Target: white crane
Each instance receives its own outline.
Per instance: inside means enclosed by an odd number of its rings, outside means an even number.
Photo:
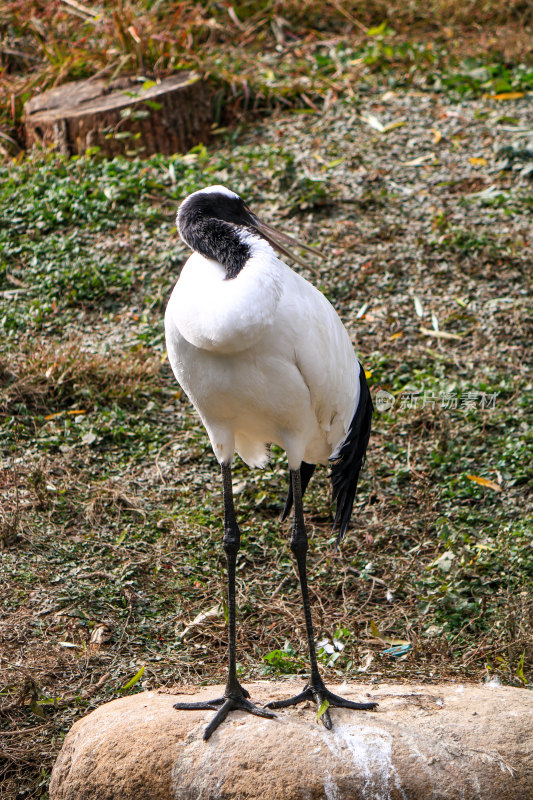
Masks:
[[[235,567],[240,538],[233,501],[231,467],[235,451],[252,468],[266,465],[269,442],[285,449],[290,470],[290,484],[282,520],[295,504],[291,548],[298,563],[311,668],[310,680],[298,696],[269,704],[264,708],[282,708],[310,698],[320,707],[326,699],[330,706],[364,710],[375,708],[376,703],[354,703],[328,691],[318,670],[306,575],[307,534],[304,521],[302,497],[316,464],[332,463],[333,498],[337,501],[334,529],[339,526],[338,541],[344,536],[350,520],[357,483],[370,433],[372,403],[364,372],[355,355],[349,336],[331,304],[317,289],[277,258],[271,246],[302,264],[288,249],[288,244],[308,248],[260,221],[237,194],[218,184],[193,193],[185,199],[178,210],[177,227],[182,240],[193,250],[172,292],[165,315],[166,345],[173,372],[201,417],[222,470],[224,509],[224,545],[228,567],[229,671],[224,697],[201,703],[176,703],[175,709],[209,709],[218,710],[203,734],[207,740],[231,710],[240,709],[260,716],[273,717],[273,712],[255,706],[237,679],[235,645]],[[327,729],[332,725],[328,708],[320,717]]]

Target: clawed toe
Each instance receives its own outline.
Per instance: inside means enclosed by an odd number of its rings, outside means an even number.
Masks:
[[[335,707],[352,709],[357,710],[373,710],[378,706],[378,702],[372,702],[360,703],[348,700],[331,692],[326,688],[325,697],[328,701],[330,706]]]
[[[246,690],[241,687],[242,691],[226,696],[207,701],[193,702],[192,703],[180,702],[175,703],[173,707],[178,710],[214,710],[217,712],[203,733],[203,739],[208,740],[212,734],[226,718],[230,711],[237,710],[245,711],[254,715],[266,718],[276,718],[275,714],[260,707],[256,706],[248,700],[249,694]]]
[[[274,709],[285,708],[307,700],[311,700],[315,702],[319,712],[326,701],[327,705],[320,715],[320,720],[327,729],[332,729],[332,723],[329,708],[345,708],[355,710],[372,710],[376,708],[378,704],[377,702],[358,703],[344,698],[328,690],[323,684],[314,686],[309,683],[302,692],[295,696],[284,700],[268,702],[264,707]]]
[[[285,700],[276,701],[272,701],[268,703],[263,707],[268,708],[276,709],[283,708],[295,705],[308,699],[312,699],[312,695],[309,693],[309,689],[306,688],[304,691],[293,697]]]
[[[222,697],[207,701],[189,703],[183,702],[178,702],[173,705],[173,708],[179,710],[203,710],[208,709],[213,710],[217,710],[218,707],[224,703],[225,699],[226,698]]]

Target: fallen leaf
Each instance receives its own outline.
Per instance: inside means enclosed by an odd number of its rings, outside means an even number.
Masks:
[[[434,625],[434,624],[427,627],[423,632],[423,636],[428,637],[433,637],[442,634],[443,630],[443,626]]]
[[[199,613],[185,628],[182,632],[178,634],[178,639],[183,639],[190,630],[195,627],[199,625],[206,620],[219,616],[219,606],[217,605],[204,612]]]
[[[456,334],[438,330],[432,330],[421,326],[420,328],[420,332],[426,335],[450,340],[461,340],[463,336]]]
[[[431,160],[435,160],[435,157],[433,153],[431,153],[421,156],[409,161],[403,162],[405,166],[420,166],[426,164],[427,161]]]
[[[371,652],[367,652],[362,660],[361,665],[357,668],[358,672],[366,672],[369,668],[371,664],[374,660],[374,656]]]
[[[372,636],[385,642],[390,645],[406,645],[411,644],[406,640],[399,639],[389,637],[380,631],[377,626],[372,619],[370,623],[371,632]]]
[[[407,120],[401,120],[389,124],[385,126],[384,126],[382,131],[383,133],[387,133],[393,130],[401,127],[407,124]]]
[[[337,166],[343,163],[346,159],[342,157],[333,160],[324,165],[324,169],[329,169]]]
[[[470,156],[469,161],[473,166],[484,166],[488,163],[484,157],[471,157]]]
[[[369,305],[368,303],[364,303],[360,308],[357,313],[355,319],[360,319],[364,315],[367,310]]]
[[[404,332],[400,331],[393,334],[389,337],[391,341],[397,339],[403,335],[403,333]]]
[[[138,672],[119,690],[122,692],[126,691],[133,687],[142,677],[144,673],[145,669],[145,665],[142,665]]]
[[[379,132],[384,132],[384,126],[376,116],[372,114],[361,115],[362,120],[367,124],[375,130]]]
[[[227,9],[228,13],[228,14],[233,22],[237,27],[241,29],[243,28],[243,24],[240,19],[239,19],[235,10],[230,4]]]
[[[387,133],[393,130],[401,127],[407,124],[407,120],[400,120],[384,125],[375,115],[371,114],[366,114],[361,116],[362,120],[371,127],[375,130],[381,133]]]
[[[322,702],[318,710],[317,715],[317,723],[323,715],[327,710],[329,708],[330,704],[327,698],[325,698]]]
[[[431,130],[433,134],[433,140],[434,144],[438,144],[441,141],[442,137],[442,133],[438,129],[432,128]]]
[[[464,195],[463,199],[468,200],[476,199],[487,200],[491,200],[503,195],[503,192],[495,185],[491,185],[483,190],[479,192],[475,192],[470,194]]]
[[[446,573],[450,571],[452,566],[452,563],[455,558],[455,554],[450,551],[447,551],[444,553],[433,562],[433,565],[438,567],[442,572]]]
[[[503,100],[512,100],[521,98],[525,96],[524,92],[517,91],[515,92],[505,92],[493,95],[488,95],[486,98],[500,101]]]
[[[90,643],[93,644],[99,645],[107,643],[111,640],[112,636],[112,630],[109,625],[103,623],[99,623],[93,630],[90,637]]]
[[[30,702],[29,706],[32,712],[37,716],[41,718],[44,718],[45,716],[44,712],[41,706],[36,700],[34,697]]]
[[[468,474],[467,477],[470,480],[478,484],[492,489],[496,491],[501,492],[503,488],[498,484],[488,479],[484,478],[480,476]]]
[[[415,295],[413,298],[416,313],[419,318],[423,318],[424,314],[422,303],[419,297]]]
[[[134,25],[130,25],[127,30],[136,43],[137,44],[141,44],[141,39],[138,32],[135,27]]]

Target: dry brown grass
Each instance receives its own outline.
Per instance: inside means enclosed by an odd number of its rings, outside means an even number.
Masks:
[[[11,413],[15,408],[24,405],[28,411],[44,414],[52,414],[68,409],[71,413],[88,410],[96,405],[114,403],[128,407],[138,407],[147,403],[160,386],[161,361],[154,352],[144,347],[135,348],[127,352],[101,353],[84,350],[80,340],[39,340],[27,339],[16,350],[0,359],[0,412]]]
[[[364,40],[367,29],[384,21],[399,34],[400,39],[431,41],[443,44],[452,57],[492,52],[510,63],[522,61],[532,56],[533,5],[527,0],[476,0],[466,3],[455,0],[433,0],[429,2],[392,2],[388,0],[309,2],[242,2],[227,6],[212,2],[201,4],[188,1],[177,5],[169,2],[158,3],[150,7],[139,1],[80,5],[81,11],[59,0],[11,0],[0,7],[0,121],[3,152],[14,154],[24,140],[21,119],[24,102],[33,94],[66,81],[98,74],[110,76],[136,71],[149,75],[163,76],[177,69],[193,67],[229,87],[250,79],[257,67],[257,58],[267,53],[279,58],[280,47],[288,59],[299,49],[299,58],[306,57],[319,41],[344,40],[353,45]],[[230,106],[232,92],[227,92]]]

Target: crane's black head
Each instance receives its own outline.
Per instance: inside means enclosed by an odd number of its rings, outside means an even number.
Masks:
[[[318,251],[291,238],[259,220],[251,211],[240,196],[223,186],[215,185],[193,193],[185,199],[178,210],[177,219],[178,232],[183,241],[193,250],[208,258],[214,259],[224,266],[226,271],[226,278],[230,279],[237,276],[251,256],[254,237],[261,237],[283,254],[306,267],[305,262],[288,249],[288,245],[295,245],[315,254],[321,255]]]
[[[196,192],[187,197],[178,210],[177,221],[178,231],[183,241],[195,251],[209,258],[215,259],[225,267],[227,278],[233,278],[239,273],[251,255],[250,234],[260,235],[256,226],[257,220],[240,197],[224,187],[216,185]]]
[[[177,217],[178,229],[182,238],[186,235],[199,219],[206,218],[220,220],[242,228],[254,229],[256,219],[240,196],[223,186],[215,185],[198,191],[188,196],[179,208]]]

